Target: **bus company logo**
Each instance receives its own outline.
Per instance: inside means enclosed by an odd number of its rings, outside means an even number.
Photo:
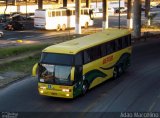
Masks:
[[[113,55],[109,56],[103,59],[103,64],[105,64],[111,62],[113,59]]]
[[[18,113],[8,112],[3,112],[1,113],[2,117],[3,118],[18,118]]]

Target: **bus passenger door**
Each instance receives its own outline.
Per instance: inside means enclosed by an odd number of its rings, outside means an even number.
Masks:
[[[77,96],[81,94],[82,86],[83,81],[82,83],[83,80],[82,71],[82,69],[83,71],[82,66],[77,66],[75,67],[74,78],[74,96]]]

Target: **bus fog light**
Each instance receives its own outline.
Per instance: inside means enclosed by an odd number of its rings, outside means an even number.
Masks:
[[[67,98],[69,95],[70,94],[66,94]]]
[[[44,93],[43,90],[40,90],[40,93],[43,94]]]

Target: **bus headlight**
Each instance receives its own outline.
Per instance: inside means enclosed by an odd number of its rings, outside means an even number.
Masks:
[[[40,90],[40,93],[43,94],[44,93],[43,90]]]
[[[69,97],[69,94],[66,94],[67,97]]]
[[[68,89],[62,89],[63,92],[70,92],[72,90]]]
[[[46,88],[47,87],[41,86],[38,88],[45,90]]]

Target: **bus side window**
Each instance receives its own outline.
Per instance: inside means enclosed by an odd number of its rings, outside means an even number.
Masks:
[[[117,51],[121,49],[121,44],[119,43],[119,39],[116,39],[115,42],[115,50]]]
[[[115,41],[116,50],[121,50],[122,48],[122,39],[120,38],[116,40]]]
[[[130,47],[131,44],[131,34],[129,34],[128,37],[128,43]]]
[[[125,37],[122,37],[122,48],[126,48],[128,45],[128,41],[127,36],[123,36]]]
[[[52,17],[55,17],[55,11],[52,11]]]
[[[94,47],[90,49],[91,61],[93,61],[100,58],[101,56],[101,50],[100,46],[95,46],[97,47]]]
[[[75,10],[73,10],[72,13],[72,15],[75,15]]]
[[[81,10],[81,15],[84,15],[84,10]]]
[[[112,42],[109,42],[105,45],[107,45],[107,54],[110,54],[114,52],[115,50],[115,45],[114,41],[110,41]]]
[[[91,61],[90,55],[88,50],[85,50],[84,53],[84,64],[85,64]]]
[[[60,11],[56,11],[56,16],[60,16]]]
[[[101,47],[101,53],[102,57],[107,55],[107,51],[106,44],[102,44]]]
[[[66,14],[66,11],[62,11],[62,16],[66,16],[67,12]]]
[[[52,13],[50,12],[48,12],[48,17],[52,17]]]
[[[67,16],[70,16],[71,15],[71,11],[69,10],[66,11]]]
[[[75,65],[82,65],[83,62],[82,57],[82,53],[81,52],[75,55]]]

